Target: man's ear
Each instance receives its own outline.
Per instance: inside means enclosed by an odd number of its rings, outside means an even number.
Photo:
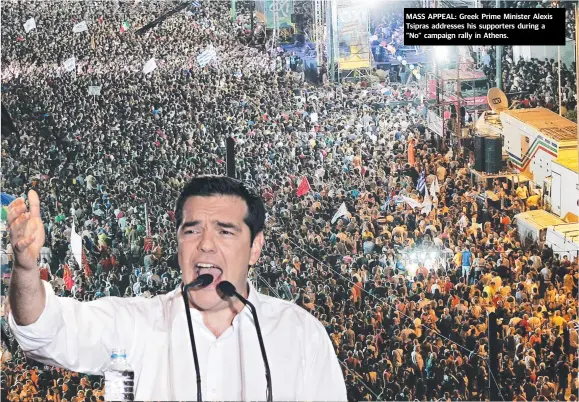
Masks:
[[[259,232],[254,239],[251,247],[250,254],[249,264],[254,265],[259,259],[260,258],[262,249],[265,242],[263,232]]]

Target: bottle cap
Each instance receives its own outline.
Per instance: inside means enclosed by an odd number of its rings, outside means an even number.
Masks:
[[[111,354],[111,358],[126,358],[126,350],[122,348],[116,348],[112,350]]]

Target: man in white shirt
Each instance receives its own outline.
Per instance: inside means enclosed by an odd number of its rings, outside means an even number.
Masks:
[[[294,304],[257,293],[247,280],[248,267],[258,262],[264,242],[263,234],[265,214],[263,201],[239,182],[225,177],[203,176],[192,180],[183,190],[176,205],[178,260],[184,283],[190,283],[203,273],[212,275],[215,282],[200,290],[190,290],[188,294],[202,381],[201,388],[204,400],[266,400],[265,371],[253,320],[249,310],[238,299],[228,299],[216,290],[216,284],[226,279],[256,307],[271,371],[273,400],[347,400],[343,375],[331,342],[323,326],[313,316]],[[109,362],[112,348],[126,348],[128,361],[135,373],[135,400],[195,400],[197,393],[194,368],[184,303],[180,288],[167,294],[152,298],[119,298],[103,297],[91,302],[80,302],[70,298],[57,297],[48,283],[44,285],[39,279],[36,262],[45,239],[37,193],[29,191],[30,213],[21,197],[10,205],[8,219],[11,237],[15,245],[15,263],[10,289],[11,312],[9,318],[10,327],[27,356],[49,364],[88,374],[101,374]]]

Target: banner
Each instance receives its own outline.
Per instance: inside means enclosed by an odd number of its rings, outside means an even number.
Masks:
[[[294,12],[294,0],[255,0],[255,9],[257,18],[261,23],[265,24],[267,29],[280,28],[288,28],[293,27],[293,23],[291,21],[291,16]]]
[[[89,86],[88,89],[88,95],[96,96],[100,96],[101,94],[101,86]]]
[[[35,19],[33,18],[31,18],[28,20],[23,24],[25,32],[27,33],[34,29],[36,29]]]
[[[146,62],[143,68],[143,73],[146,74],[150,73],[151,72],[156,69],[157,66],[154,58],[151,58],[150,60]]]
[[[210,45],[202,52],[197,56],[197,61],[200,67],[204,67],[212,61],[216,56],[216,51],[212,44]]]
[[[80,33],[86,31],[88,31],[88,27],[85,21],[82,21],[74,26],[73,28],[73,32],[76,33]]]
[[[76,66],[75,63],[75,57],[73,56],[65,61],[63,64],[66,71],[69,72],[75,71]]]

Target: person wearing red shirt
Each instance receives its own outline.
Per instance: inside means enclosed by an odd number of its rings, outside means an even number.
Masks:
[[[52,276],[51,272],[50,271],[50,267],[46,259],[42,257],[42,261],[40,265],[39,263],[39,270],[40,278],[44,281],[48,282]]]

